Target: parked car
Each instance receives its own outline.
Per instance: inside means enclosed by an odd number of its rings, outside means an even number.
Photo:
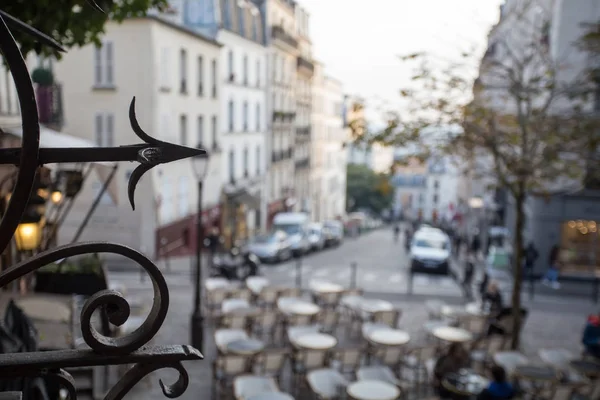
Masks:
[[[324,249],[326,241],[322,223],[311,223],[308,228],[308,238],[312,251],[318,251]]]
[[[327,221],[323,224],[323,228],[325,239],[325,247],[337,246],[343,242],[344,236],[344,226],[341,221],[331,220],[332,221]]]
[[[439,229],[429,227],[425,227],[416,231],[412,238],[409,254],[411,272],[427,273],[434,274],[448,275],[449,272],[451,251],[449,236]]]
[[[266,263],[271,262],[279,262],[287,260],[292,257],[292,249],[286,233],[282,231],[276,231],[269,234],[261,235],[257,236],[249,243],[247,247],[249,251],[257,256],[261,261]]]
[[[273,230],[278,231],[282,231],[286,233],[294,255],[300,255],[308,253],[311,246],[308,237],[309,216],[305,213],[279,213],[275,215],[273,223]]]

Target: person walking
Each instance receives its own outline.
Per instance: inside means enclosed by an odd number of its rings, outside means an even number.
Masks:
[[[479,236],[479,232],[476,232],[471,242],[470,250],[471,254],[475,259],[479,259],[479,252],[481,248],[481,240]]]
[[[532,277],[533,267],[535,263],[539,257],[539,253],[536,248],[533,242],[529,242],[524,252],[524,265],[525,273],[526,277]]]
[[[549,254],[548,265],[549,265],[543,280],[542,283],[555,289],[560,289],[560,283],[558,282],[560,262],[560,247],[555,244],[551,249]]]
[[[394,227],[394,242],[397,243],[399,238],[400,232],[400,227],[397,223]]]

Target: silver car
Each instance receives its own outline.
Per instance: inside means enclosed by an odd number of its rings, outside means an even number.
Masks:
[[[323,225],[319,223],[311,223],[308,228],[308,238],[310,245],[312,251],[318,251],[324,249],[326,240],[325,234],[323,229]]]
[[[248,245],[248,250],[253,254],[257,256],[261,261],[266,263],[271,262],[275,263],[287,260],[292,257],[292,249],[287,235],[281,231],[277,231],[272,233],[255,237]]]

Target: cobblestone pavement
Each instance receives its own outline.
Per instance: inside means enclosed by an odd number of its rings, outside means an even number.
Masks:
[[[539,295],[531,301],[524,296],[524,304],[530,311],[522,336],[523,353],[534,358],[540,348],[563,347],[577,353],[581,350],[579,343],[582,330],[587,315],[597,311],[597,307],[586,297],[562,297]],[[170,289],[171,301],[169,312],[166,320],[154,341],[155,344],[182,344],[189,343],[189,322],[192,306],[193,290],[188,267],[179,272],[166,273]],[[462,304],[464,301],[458,292],[439,290],[433,282],[426,286],[427,290],[416,290],[412,296],[400,291],[385,292],[381,291],[370,291],[367,296],[389,300],[404,311],[399,325],[411,334],[412,342],[418,342],[423,336],[422,326],[427,318],[424,301],[428,299],[438,298],[450,304]],[[206,360],[186,364],[190,377],[190,386],[181,399],[205,398],[211,394],[211,361],[216,353],[212,337],[212,328],[208,327],[205,334],[206,342],[204,350]],[[374,232],[366,236],[344,244],[338,251],[342,251],[348,245],[348,253],[355,249],[366,254],[360,263],[367,263],[369,253],[375,261],[372,265],[379,264],[386,254],[391,257],[393,250],[389,250],[392,234],[385,232]],[[177,379],[174,372],[166,370],[152,374],[131,391],[127,399],[164,399],[157,381],[160,377],[169,383]],[[148,282],[140,282],[137,273],[127,279],[128,274],[111,274],[111,279],[127,287],[127,298],[134,298],[139,302],[150,302],[152,295]],[[317,254],[311,262],[317,271]],[[294,280],[288,273],[287,284],[293,284]],[[386,233],[389,235],[387,242],[382,241]],[[386,275],[381,275],[380,280],[383,284]],[[335,259],[334,249],[329,256]],[[361,286],[364,282],[359,281],[357,285]]]

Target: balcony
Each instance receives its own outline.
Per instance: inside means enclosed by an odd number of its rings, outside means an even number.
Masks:
[[[52,84],[54,85],[46,86],[38,85],[36,89],[36,94],[39,117],[39,122],[58,130],[62,128],[64,116],[63,114],[62,87],[60,84]]]
[[[312,75],[314,72],[314,64],[310,61],[308,59],[304,58],[300,55],[297,59],[297,68],[300,69],[304,69]]]
[[[296,114],[297,113],[293,112],[274,111],[273,114],[273,121],[278,121],[285,122],[285,121],[292,122],[295,118]]]
[[[288,150],[283,150],[282,153],[282,159],[288,159],[292,158],[293,154],[293,149],[291,148],[286,149]]]
[[[298,169],[309,168],[310,164],[310,160],[309,157],[306,157],[295,161],[295,165],[296,169]]]
[[[283,42],[295,49],[298,45],[298,41],[284,30],[281,26],[273,26],[271,30],[272,32],[272,38]]]
[[[296,128],[296,135],[306,137],[310,137],[311,133],[311,128],[309,127],[303,127],[299,128]]]

